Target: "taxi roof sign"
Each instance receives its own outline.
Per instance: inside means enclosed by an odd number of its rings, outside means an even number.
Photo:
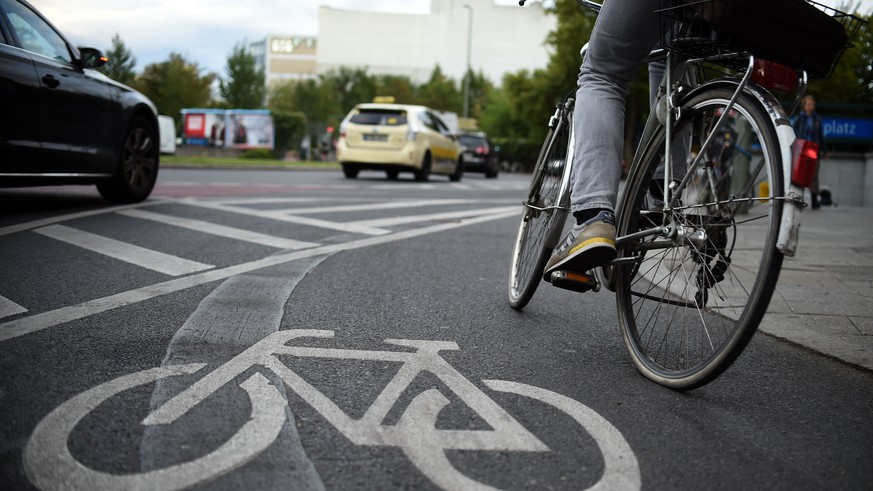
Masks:
[[[373,103],[383,103],[390,104],[395,102],[395,98],[392,96],[377,96],[373,98]]]

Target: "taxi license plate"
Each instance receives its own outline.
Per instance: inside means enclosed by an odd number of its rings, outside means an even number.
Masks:
[[[364,141],[375,141],[382,142],[387,141],[387,139],[388,135],[380,134],[364,134],[363,137]]]

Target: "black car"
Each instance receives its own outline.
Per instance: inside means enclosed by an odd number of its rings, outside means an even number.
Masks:
[[[487,178],[497,178],[499,170],[498,149],[493,146],[484,133],[462,133],[459,137],[459,143],[465,147],[462,156],[465,172],[484,172]]]
[[[76,48],[35,9],[23,0],[0,0],[0,187],[70,184],[95,184],[103,197],[112,202],[138,202],[148,197],[156,182],[159,164],[159,137],[156,107],[146,96],[94,70],[108,61],[101,52],[92,48]]]

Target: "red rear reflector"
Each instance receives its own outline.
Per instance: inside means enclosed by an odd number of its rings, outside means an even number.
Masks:
[[[818,162],[819,144],[808,140],[796,139],[792,147],[793,157],[793,164],[791,180],[793,184],[802,187],[809,187],[812,183],[814,179]]]
[[[752,77],[753,82],[767,89],[783,92],[791,92],[795,90],[798,84],[799,77],[797,71],[787,66],[765,60],[756,60],[754,66]]]

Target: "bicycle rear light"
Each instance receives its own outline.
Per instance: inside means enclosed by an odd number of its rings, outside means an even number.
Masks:
[[[797,87],[799,78],[796,70],[781,64],[766,60],[756,59],[754,65],[752,80],[753,82],[769,90],[784,92],[793,92]]]
[[[791,181],[794,184],[801,187],[809,187],[812,183],[814,179],[818,163],[819,145],[812,141],[801,139],[796,139],[793,145],[793,161]]]

